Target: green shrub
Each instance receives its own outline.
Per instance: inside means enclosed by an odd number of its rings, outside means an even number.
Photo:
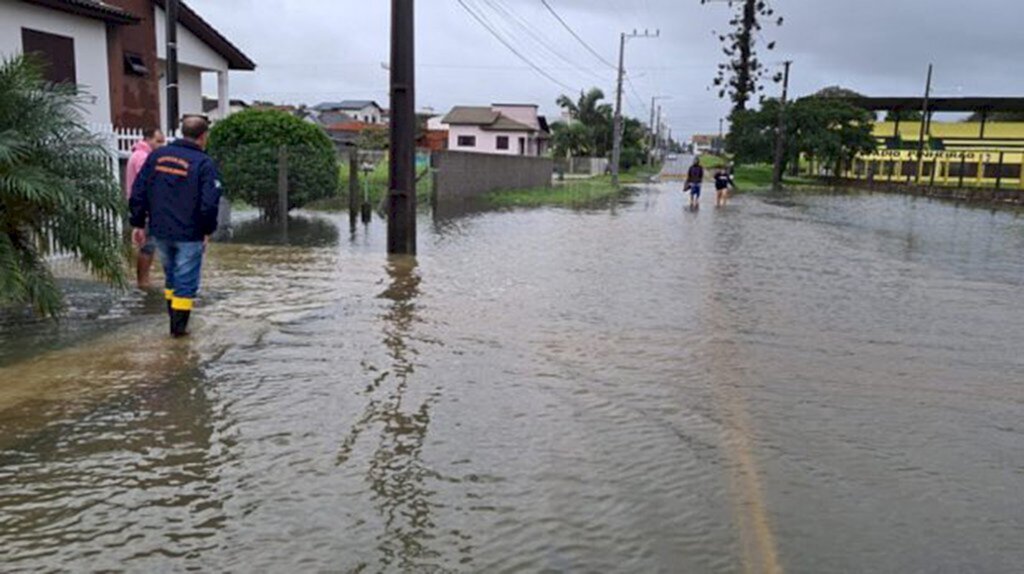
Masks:
[[[314,201],[334,196],[338,188],[336,151],[331,141],[322,129],[287,113],[275,110],[247,110],[233,115],[217,123],[211,132],[208,151],[218,162],[225,190],[230,199],[244,201],[259,208],[272,219],[278,217],[278,170],[280,149],[285,149],[288,161],[289,209],[300,208]]]

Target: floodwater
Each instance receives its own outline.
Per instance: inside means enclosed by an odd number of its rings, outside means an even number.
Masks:
[[[347,216],[308,215],[291,223],[287,238],[258,224],[241,225],[232,242],[213,245],[192,340],[169,342],[159,298],[111,294],[79,280],[72,283],[74,309],[64,325],[8,323],[0,326],[0,570],[451,572],[1020,572],[1024,558],[1024,223],[1014,215],[888,195],[804,195],[738,198],[727,210],[686,211],[678,188],[647,188],[618,204],[585,210],[548,209],[421,217],[421,256],[387,260],[381,222],[349,232]]]

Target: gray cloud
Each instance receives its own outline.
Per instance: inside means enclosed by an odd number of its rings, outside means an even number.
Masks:
[[[770,64],[793,58],[793,89],[796,95],[810,93],[826,85],[839,84],[870,94],[914,95],[921,91],[928,62],[936,63],[936,90],[943,94],[1019,95],[1024,85],[1019,57],[1024,4],[1018,0],[858,0],[773,0],[777,11],[787,19],[782,28],[765,27],[764,38],[778,41],[778,50],[761,55]],[[380,67],[388,58],[390,1],[379,0],[190,0],[190,4],[258,62],[258,72],[233,76],[233,92],[242,98],[311,103],[336,98],[363,97],[387,101],[387,72]],[[672,99],[661,102],[676,134],[713,131],[730,107],[708,88],[722,55],[712,31],[726,29],[730,11],[724,3],[701,6],[698,0],[548,0],[585,39],[608,60],[615,61],[619,32],[646,28],[662,30],[660,39],[629,42],[627,57],[633,87],[627,90],[626,111],[646,121],[650,95],[672,95]],[[549,115],[557,113],[553,100],[567,90],[538,75],[494,39],[453,0],[420,0],[417,4],[418,104],[444,110],[455,104],[522,101],[539,103]],[[545,10],[540,0],[466,0],[471,4],[504,8],[506,15],[487,8],[494,25],[510,34],[517,49],[575,91],[597,85],[611,98],[615,73],[578,45]]]

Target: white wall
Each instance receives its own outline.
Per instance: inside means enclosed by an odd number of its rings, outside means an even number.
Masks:
[[[73,15],[47,8],[32,5],[16,0],[0,0],[0,57],[7,57],[22,52],[22,27],[74,38],[76,82],[83,86],[90,97],[90,103],[85,106],[86,121],[99,124],[111,124],[111,109],[106,36],[106,25],[101,21]]]
[[[180,65],[187,65],[212,71],[228,70],[228,62],[214,50],[207,45],[183,26],[179,24],[177,32],[178,40],[178,60]],[[162,8],[154,7],[157,44],[157,54],[159,59],[166,60],[166,33],[165,15]]]
[[[526,155],[536,155],[536,144],[527,132],[512,132],[486,131],[476,126],[455,125],[449,127],[449,144],[448,149],[452,151],[459,151],[505,155],[519,155],[519,137],[526,138]],[[476,136],[476,147],[462,147],[457,145],[459,136]],[[505,136],[509,138],[509,149],[500,151],[497,146],[497,136]]]
[[[179,69],[179,114],[202,114],[202,70],[191,66],[181,65]],[[160,110],[161,128],[166,130],[167,101],[166,96],[166,83],[164,62],[159,62],[160,76],[159,82],[160,98]]]

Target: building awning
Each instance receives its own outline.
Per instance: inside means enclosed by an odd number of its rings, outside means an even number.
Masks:
[[[1016,97],[935,97],[929,99],[928,109],[933,112],[1024,112],[1024,98]],[[924,106],[924,97],[852,97],[843,99],[860,108],[872,111],[921,111]]]

